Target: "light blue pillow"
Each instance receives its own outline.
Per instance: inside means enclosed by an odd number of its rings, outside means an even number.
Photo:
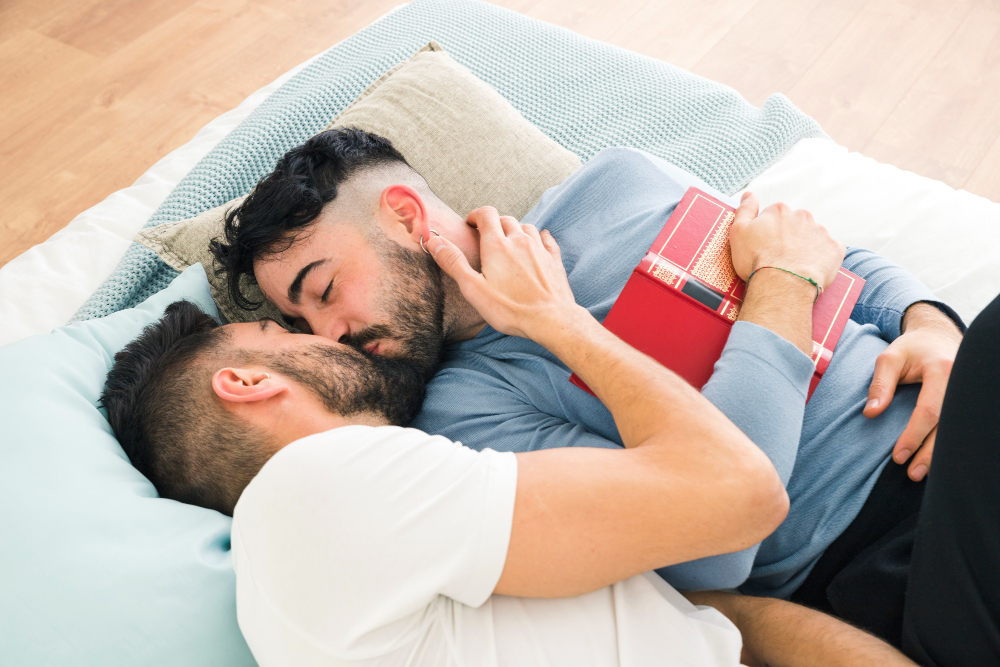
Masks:
[[[189,667],[251,666],[255,664],[236,624],[235,581],[230,552],[230,518],[213,511],[159,498],[152,484],[131,466],[97,403],[115,353],[161,316],[168,303],[185,298],[217,317],[204,269],[197,263],[140,306],[0,347],[0,420],[3,424],[0,451],[0,664],[9,665],[96,667],[180,666]]]

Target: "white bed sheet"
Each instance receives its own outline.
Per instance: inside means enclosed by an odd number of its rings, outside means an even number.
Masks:
[[[1000,204],[934,180],[878,162],[825,139],[804,139],[797,143],[782,159],[751,182],[746,188],[758,194],[762,207],[779,201],[808,210],[843,243],[873,250],[909,270],[932,290],[936,297],[952,306],[968,324],[1000,291]]]
[[[779,161],[755,179],[746,188],[757,193],[763,206],[782,200],[795,208],[806,208],[842,242],[872,249],[911,271],[969,322],[1000,290],[1000,204],[867,158],[825,139],[802,139]],[[160,160],[128,188],[119,191],[75,218],[67,227],[0,268],[0,345],[64,325],[114,268],[138,230],[188,171],[272,92],[313,59],[309,60],[257,91],[236,108],[211,121],[192,140]]]

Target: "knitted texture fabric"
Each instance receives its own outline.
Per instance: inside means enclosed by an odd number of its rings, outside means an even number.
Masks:
[[[477,0],[415,0],[333,47],[274,92],[190,171],[151,217],[147,226],[186,219],[247,193],[287,151],[319,131],[381,75],[434,39],[448,54],[504,96],[529,121],[585,162],[605,146],[630,146],[650,152],[698,176],[721,191],[731,195],[783,155],[799,138],[825,136],[818,124],[777,93],[768,98],[760,109],[752,106],[734,90],[667,64]],[[177,274],[148,249],[134,242],[111,275],[74,316],[73,321],[101,317],[136,304],[166,286]]]

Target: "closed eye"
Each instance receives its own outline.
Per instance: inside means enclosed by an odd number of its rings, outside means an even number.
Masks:
[[[332,290],[333,285],[333,281],[331,280],[321,297],[321,302],[325,304],[327,301],[330,294]]]

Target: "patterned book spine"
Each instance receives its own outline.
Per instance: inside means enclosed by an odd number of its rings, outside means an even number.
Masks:
[[[647,274],[697,300],[731,322],[736,321],[745,291],[745,285],[733,268],[729,243],[729,230],[734,219],[734,208],[694,188],[690,188],[677,206],[651,247],[644,263]],[[675,277],[672,285],[658,276]]]
[[[735,322],[738,317],[740,306],[743,301],[731,294],[725,294],[713,288],[673,263],[649,251],[636,270],[658,281],[667,287],[685,294],[714,311],[729,322]]]

